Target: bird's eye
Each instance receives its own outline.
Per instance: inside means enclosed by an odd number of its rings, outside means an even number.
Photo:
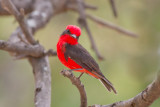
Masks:
[[[71,34],[69,33],[71,33],[69,29],[68,28],[67,33]]]

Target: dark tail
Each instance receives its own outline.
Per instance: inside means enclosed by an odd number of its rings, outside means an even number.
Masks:
[[[117,94],[117,93],[115,89],[110,81],[104,77],[103,78],[99,78],[100,81],[108,90],[109,91],[111,92],[112,89],[115,94]]]

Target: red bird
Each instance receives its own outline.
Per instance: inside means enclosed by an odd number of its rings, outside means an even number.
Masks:
[[[57,44],[57,54],[59,59],[62,63],[63,64],[67,67],[74,71],[82,72],[82,74],[80,76],[84,73],[86,73],[100,80],[109,91],[113,90],[114,93],[116,93],[116,91],[111,82],[107,79],[105,77],[102,73],[98,65],[91,55],[90,55],[86,49],[81,46],[78,42],[79,37],[81,34],[81,29],[79,27],[72,25],[68,25],[66,28],[66,29],[61,35]]]

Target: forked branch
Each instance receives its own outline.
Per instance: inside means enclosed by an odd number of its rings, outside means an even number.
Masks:
[[[5,9],[10,13],[15,16],[15,17],[19,24],[22,30],[25,35],[25,36],[29,43],[34,44],[38,43],[34,40],[31,30],[31,28],[30,30],[24,18],[24,10],[23,9],[19,10],[21,11],[19,12],[12,2],[9,0],[2,0],[1,3],[4,9]]]

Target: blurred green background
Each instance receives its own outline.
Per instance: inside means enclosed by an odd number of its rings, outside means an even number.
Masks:
[[[88,20],[90,28],[94,37],[97,46],[101,54],[105,57],[105,61],[99,61],[96,57],[95,53],[91,50],[91,46],[88,38],[86,33],[84,29],[82,29],[82,34],[79,41],[91,54],[97,61],[101,69],[104,74],[114,85],[118,92],[117,96],[116,94],[110,93],[102,86],[98,80],[87,75],[83,75],[81,78],[86,90],[88,98],[88,105],[99,104],[109,104],[114,102],[119,101],[125,100],[133,97],[145,89],[148,84],[150,84],[155,77],[157,71],[160,70],[159,66],[160,62],[159,60],[160,48],[160,20],[159,22],[160,16],[160,0],[115,0],[116,2],[118,13],[119,14],[118,19],[114,18],[108,1],[106,0],[85,0],[89,3],[98,6],[98,11],[93,11],[87,10],[87,12],[100,17],[105,20],[110,21],[122,27],[130,30],[140,35],[138,38],[134,38],[121,34],[92,22],[93,21]],[[34,107],[34,80],[31,67],[27,60],[15,60],[6,52],[0,50],[0,107]],[[60,62],[57,57],[50,57],[50,62],[52,73],[52,107],[78,107],[80,102],[79,92],[71,83],[68,79],[60,75],[60,71],[65,68]],[[70,11],[65,13],[57,15],[52,19],[46,27],[40,30],[35,34],[35,38],[47,49],[53,48],[52,49],[56,50],[56,44],[58,40],[59,36],[68,24],[78,25],[77,22],[78,14]],[[15,18],[11,17],[2,16],[4,17],[0,17],[0,40],[7,40],[12,32],[15,30],[18,24],[13,23]],[[150,107],[159,107],[160,103],[160,100],[156,100]],[[75,73],[75,75],[79,76],[79,73]]]

